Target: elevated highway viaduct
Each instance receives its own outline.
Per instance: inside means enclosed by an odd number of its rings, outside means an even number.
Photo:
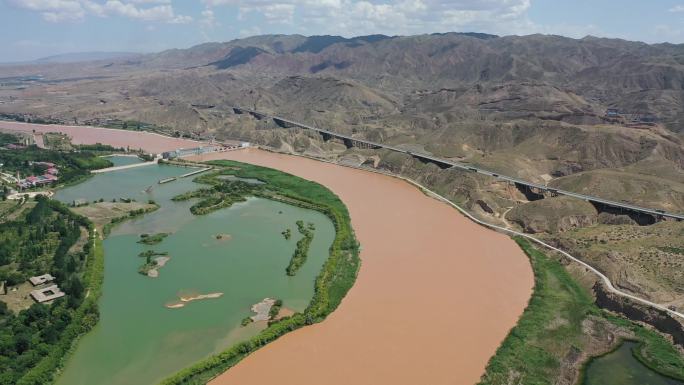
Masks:
[[[504,175],[474,166],[437,157],[427,154],[408,150],[385,144],[357,138],[312,126],[285,118],[241,107],[232,107],[233,112],[237,114],[249,114],[258,119],[272,119],[277,126],[284,128],[300,128],[319,133],[324,141],[336,140],[341,142],[348,148],[354,147],[368,149],[384,149],[409,155],[424,163],[433,163],[441,169],[448,169],[453,168],[485,175],[513,184],[530,200],[542,199],[547,196],[555,196],[564,195],[592,203],[598,210],[628,215],[641,224],[651,224],[661,220],[684,220],[684,214],[667,212],[663,210],[647,208],[631,204],[559,189],[509,176]]]

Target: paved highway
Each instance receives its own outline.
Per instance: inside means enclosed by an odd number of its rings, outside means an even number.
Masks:
[[[651,215],[657,217],[670,218],[678,220],[684,220],[684,214],[672,213],[666,212],[662,210],[642,207],[627,203],[614,201],[602,198],[554,188],[544,185],[508,176],[467,164],[452,161],[423,153],[410,151],[393,146],[357,138],[304,124],[281,117],[240,107],[233,107],[234,110],[258,115],[262,118],[267,118],[280,121],[295,127],[303,128],[325,134],[338,139],[347,140],[365,144],[377,148],[381,148],[402,153],[443,165],[445,167],[452,167],[497,178],[497,179],[537,189],[541,192],[550,192],[555,194],[568,196],[613,207]]]

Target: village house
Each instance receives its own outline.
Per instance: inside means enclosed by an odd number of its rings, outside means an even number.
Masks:
[[[48,273],[42,275],[31,277],[29,279],[30,283],[34,286],[36,286],[51,282],[55,280],[55,277]]]
[[[52,285],[41,289],[32,290],[30,294],[36,302],[41,303],[47,302],[65,296],[65,293],[56,285]]]

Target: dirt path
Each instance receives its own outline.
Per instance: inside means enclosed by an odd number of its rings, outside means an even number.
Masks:
[[[280,169],[323,184],[339,195],[349,208],[354,228],[362,247],[362,265],[357,282],[341,305],[325,322],[292,332],[258,351],[212,382],[216,384],[368,384],[474,384],[481,377],[487,362],[522,312],[531,293],[533,277],[527,258],[511,239],[472,223],[452,208],[427,196],[411,185],[398,179],[302,158],[251,150],[238,152],[206,155],[201,160],[227,158]]]

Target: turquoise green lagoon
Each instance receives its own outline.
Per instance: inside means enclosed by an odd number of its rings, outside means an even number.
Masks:
[[[584,385],[684,385],[684,382],[678,381],[662,375],[651,370],[636,359],[631,351],[638,346],[635,342],[628,341],[623,343],[617,350],[592,360],[587,367],[585,374]]]
[[[57,385],[146,385],[153,384],[189,365],[255,334],[265,326],[262,322],[240,327],[241,319],[253,314],[249,307],[267,297],[282,299],[285,307],[297,311],[303,311],[313,295],[314,281],[328,255],[328,250],[334,238],[333,223],[321,213],[259,198],[251,198],[246,201],[204,216],[194,216],[188,211],[193,202],[172,202],[170,197],[201,186],[186,177],[160,186],[156,181],[188,173],[190,169],[164,165],[153,165],[97,175],[78,185],[59,191],[55,197],[65,203],[81,198],[91,201],[98,199],[131,198],[141,202],[154,199],[160,206],[160,210],[118,225],[104,242],[105,254],[105,274],[103,294],[99,302],[100,320],[95,329],[81,339],[58,381]],[[316,229],[307,262],[295,277],[287,277],[285,271],[300,235],[296,230],[295,220],[315,223]],[[170,260],[160,271],[157,279],[137,274],[138,267],[145,261],[137,255],[147,249],[169,252]],[[182,308],[171,309],[164,306],[177,301],[180,294],[206,293],[223,292],[221,298],[192,301]],[[172,234],[155,246],[138,245],[139,233],[167,232]],[[286,241],[280,232],[291,227],[293,237]],[[216,240],[216,234],[229,234],[228,239]],[[144,192],[151,185],[151,192]]]

